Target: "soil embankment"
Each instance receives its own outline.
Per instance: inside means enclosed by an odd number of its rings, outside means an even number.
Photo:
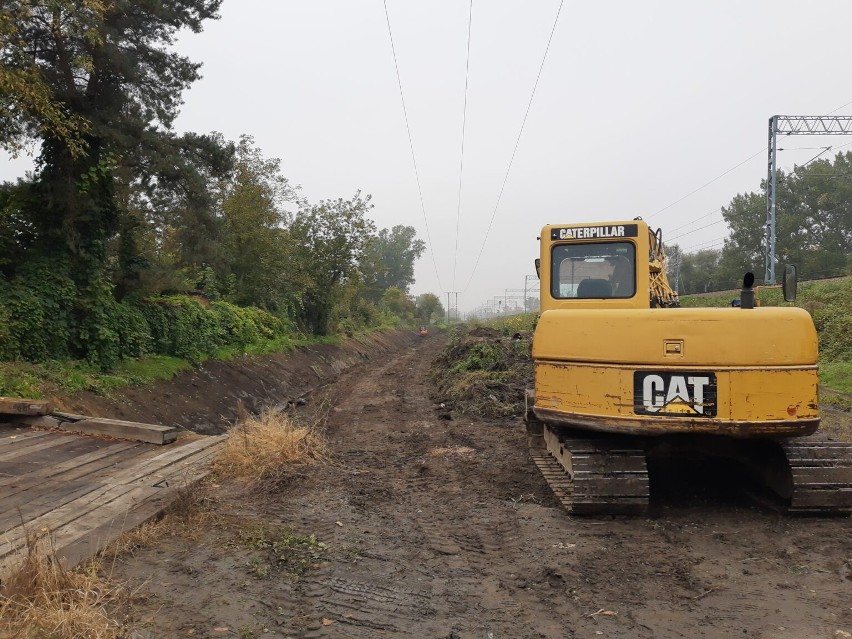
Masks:
[[[53,401],[59,410],[73,413],[176,426],[201,434],[221,434],[235,421],[240,409],[257,414],[263,407],[285,405],[338,378],[340,374],[356,365],[382,359],[414,343],[420,337],[412,331],[385,330],[348,339],[337,345],[317,345],[300,348],[293,352],[225,361],[209,360],[195,369],[147,386],[125,388],[108,397],[86,392]]]

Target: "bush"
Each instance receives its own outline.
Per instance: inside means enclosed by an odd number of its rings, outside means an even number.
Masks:
[[[169,296],[165,297],[146,299],[140,309],[150,329],[154,351],[159,354],[174,356],[195,361],[202,359],[215,351],[226,339],[217,314],[204,308],[198,301],[187,296]]]
[[[67,267],[60,262],[47,259],[37,259],[20,266],[18,274],[9,281],[0,278],[0,319],[4,327],[0,330],[0,358],[7,360],[43,361],[49,359],[68,357],[72,332],[72,317],[71,312],[76,300],[76,287],[67,272]]]

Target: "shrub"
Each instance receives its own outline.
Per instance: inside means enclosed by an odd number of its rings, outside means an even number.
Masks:
[[[9,281],[0,278],[0,320],[3,324],[0,334],[0,358],[7,360],[43,361],[48,359],[68,357],[72,332],[72,320],[71,309],[75,306],[76,288],[67,271],[67,266],[58,261],[46,259],[34,259],[20,267],[18,274]]]

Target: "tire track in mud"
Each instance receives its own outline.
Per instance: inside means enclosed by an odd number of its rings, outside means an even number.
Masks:
[[[518,424],[476,424],[464,419],[449,423],[436,418],[429,395],[428,368],[437,351],[436,344],[424,344],[404,357],[372,371],[350,384],[338,384],[342,389],[329,424],[329,434],[350,476],[342,487],[341,506],[350,513],[344,528],[382,529],[377,539],[367,540],[363,534],[350,534],[346,543],[360,549],[357,563],[327,565],[306,576],[304,590],[308,597],[299,607],[313,604],[314,617],[325,619],[329,625],[297,628],[306,637],[436,637],[482,636],[489,632],[504,637],[565,637],[564,616],[573,612],[557,591],[555,598],[526,593],[516,582],[526,583],[524,563],[527,550],[518,535],[532,515],[511,499],[530,492],[529,486],[517,485],[520,465],[522,483],[533,477],[539,492],[547,490],[540,478],[532,473]],[[491,457],[509,435],[517,441],[517,454],[510,460]],[[555,579],[546,588],[559,591],[564,580],[544,571],[541,579]]]

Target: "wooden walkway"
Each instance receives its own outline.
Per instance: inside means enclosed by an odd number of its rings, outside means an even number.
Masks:
[[[208,473],[210,463],[224,441],[225,436],[181,439],[166,446],[50,431],[40,431],[10,423],[0,423],[0,577],[21,560],[26,549],[28,537],[50,535],[55,554],[66,566],[71,567],[94,555],[122,533],[143,523],[160,513],[172,500],[180,488],[193,484]]]

